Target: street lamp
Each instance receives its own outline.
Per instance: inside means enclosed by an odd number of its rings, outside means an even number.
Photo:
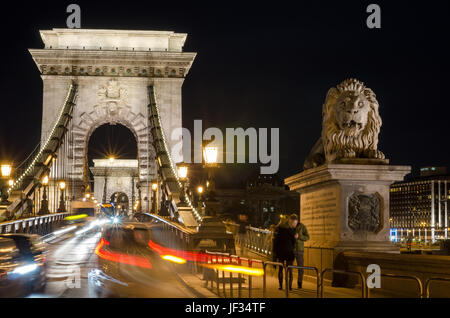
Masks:
[[[158,183],[157,181],[153,181],[151,186],[152,192],[152,199],[153,197],[152,204],[152,213],[157,214],[157,204],[156,206],[157,196]]]
[[[218,201],[214,198],[215,194],[215,181],[214,170],[217,166],[218,152],[218,147],[214,146],[206,146],[203,151],[204,155],[205,162],[205,166],[208,172],[207,188],[206,190],[207,194],[206,196],[207,200],[206,205],[206,215],[213,215],[216,213],[214,207]]]
[[[208,174],[208,180],[207,182],[208,192],[211,192],[215,190],[214,171],[214,169],[217,165],[218,152],[218,148],[214,146],[206,146],[208,147],[204,147],[204,151],[205,167],[207,168]]]
[[[59,184],[59,188],[61,193],[60,196],[60,202],[59,207],[57,211],[58,212],[65,212],[66,210],[64,198],[64,190],[66,186],[65,181],[60,181]]]
[[[10,164],[2,164],[1,167],[1,183],[0,181],[1,187],[0,185],[1,196],[0,205],[8,205],[11,203],[8,199],[8,188],[10,185],[10,177],[12,170],[12,168]]]
[[[48,175],[46,175],[42,178],[41,182],[43,186],[44,190],[43,191],[43,195],[41,203],[41,207],[38,213],[40,215],[44,215],[49,213],[47,195],[46,190],[47,184],[48,186],[49,179]]]
[[[180,195],[180,203],[181,205],[185,205],[186,204],[185,189],[185,184],[187,180],[188,168],[187,166],[182,163],[178,165],[178,176],[181,182],[182,186],[181,192]]]
[[[1,173],[2,177],[9,177],[11,175],[12,169],[11,165],[9,164],[4,164],[2,165],[1,166]]]

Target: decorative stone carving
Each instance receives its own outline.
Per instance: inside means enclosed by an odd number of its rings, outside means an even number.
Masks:
[[[337,86],[330,89],[327,94],[323,108],[323,113],[322,136],[314,146],[304,164],[303,168],[306,170],[326,163],[341,162],[341,160],[358,158],[377,159],[381,164],[385,157],[383,153],[378,150],[378,137],[382,123],[378,110],[379,104],[373,91],[369,88],[365,87],[363,83],[355,79],[347,79]]]
[[[377,232],[379,228],[381,223],[380,202],[380,198],[375,194],[365,194],[361,192],[354,192],[348,199],[348,225],[351,230],[355,232],[361,231],[372,232]]]
[[[111,119],[111,121],[115,121],[112,119],[118,115],[119,115],[120,109],[124,107],[130,108],[128,105],[128,97],[127,90],[119,85],[119,83],[115,80],[110,80],[106,86],[100,86],[98,90],[98,105],[93,107],[98,111],[102,111],[103,109],[105,115]]]

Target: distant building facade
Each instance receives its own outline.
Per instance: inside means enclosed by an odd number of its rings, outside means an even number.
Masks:
[[[245,188],[237,189],[216,189],[215,194],[215,198],[220,201],[220,209],[219,214],[223,217],[235,220],[238,213],[244,213],[249,216],[248,220],[251,225],[256,227],[267,228],[271,225],[278,223],[281,215],[296,213],[299,216],[300,198],[297,192],[288,190],[283,181],[276,175],[267,175],[255,174],[246,181]]]
[[[422,242],[435,242],[441,239],[448,239],[449,216],[448,211],[448,201],[450,198],[450,190],[449,185],[450,177],[445,167],[425,167],[420,169],[420,176],[411,178],[407,180],[393,184],[390,190],[390,214],[391,240],[396,241],[405,241],[409,239]]]

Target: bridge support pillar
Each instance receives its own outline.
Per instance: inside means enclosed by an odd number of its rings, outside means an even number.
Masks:
[[[285,180],[290,189],[300,192],[300,220],[307,228],[311,239],[305,243],[305,264],[321,269],[334,267],[337,256],[343,251],[349,250],[399,253],[399,249],[390,240],[389,201],[390,185],[395,181],[403,180],[404,176],[410,172],[411,166],[394,166],[386,164],[370,164],[370,158],[360,164],[327,164],[304,171]]]

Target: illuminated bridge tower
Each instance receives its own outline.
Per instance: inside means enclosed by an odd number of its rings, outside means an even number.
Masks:
[[[151,195],[151,181],[156,178],[156,154],[152,144],[153,137],[149,125],[149,86],[153,86],[158,104],[162,128],[170,149],[177,142],[170,139],[173,130],[182,126],[182,105],[181,90],[183,82],[197,53],[182,52],[187,34],[162,31],[91,30],[85,29],[54,29],[39,32],[46,48],[29,50],[41,74],[43,82],[43,109],[41,139],[41,145],[46,141],[65,101],[71,82],[78,84],[72,123],[68,131],[68,140],[64,154],[65,163],[61,168],[55,167],[50,176],[55,181],[65,175],[69,196],[76,199],[82,196],[86,185],[83,181],[84,173],[89,170],[86,166],[87,147],[90,136],[97,127],[107,123],[124,125],[132,131],[136,139],[138,152],[138,176],[143,201],[141,206],[147,211]],[[176,163],[183,160],[181,156],[173,159]]]

